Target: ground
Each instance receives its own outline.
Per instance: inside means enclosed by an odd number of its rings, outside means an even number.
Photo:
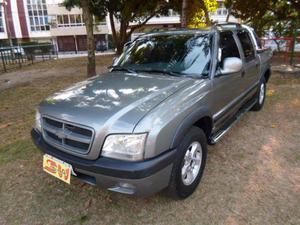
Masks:
[[[135,224],[300,224],[300,134],[299,130],[300,120],[300,77],[294,76],[282,77],[275,73],[269,83],[266,103],[263,111],[247,113],[217,145],[209,147],[208,160],[202,181],[194,194],[189,198],[183,201],[176,201],[166,198],[163,193],[147,198],[134,198],[114,193],[73,180],[71,185],[65,184],[45,173],[41,169],[42,155],[31,142],[30,132],[34,119],[36,105],[44,98],[53,92],[80,80],[84,79],[85,63],[84,59],[78,58],[47,62],[29,67],[22,71],[16,71],[3,76],[17,78],[19,73],[21,83],[15,82],[13,87],[2,86],[0,92],[0,224]],[[98,71],[104,71],[111,61],[111,57],[97,57]]]

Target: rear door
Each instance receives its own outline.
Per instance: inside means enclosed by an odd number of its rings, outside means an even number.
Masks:
[[[217,73],[223,66],[224,59],[230,57],[236,57],[242,59],[238,47],[236,37],[234,36],[232,31],[224,31],[220,33],[219,42],[219,46],[218,67],[217,72],[213,80],[213,90],[214,96],[213,111],[214,115],[213,116],[215,127],[213,128],[217,130],[222,127],[227,120],[234,115],[239,108],[240,103],[239,98],[243,91],[243,84],[242,71],[235,73],[221,75]]]
[[[253,41],[248,31],[246,30],[239,30],[237,33],[238,40],[239,38],[240,45],[243,51],[243,59],[244,63],[243,74],[242,74],[244,79],[243,88],[248,96],[250,92],[251,94],[251,89],[255,88],[255,84],[258,82],[259,78],[260,61],[255,49]]]

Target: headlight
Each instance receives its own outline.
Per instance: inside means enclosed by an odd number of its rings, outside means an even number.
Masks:
[[[38,110],[37,112],[36,110],[35,123],[35,128],[40,131],[42,130],[41,125],[41,115]]]
[[[144,134],[134,134],[114,135],[110,135],[106,138],[102,151],[102,156],[119,159],[131,161],[135,161],[142,160],[144,155],[145,142],[146,140],[147,135],[146,133]]]

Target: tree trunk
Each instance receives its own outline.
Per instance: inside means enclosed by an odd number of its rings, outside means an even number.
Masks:
[[[126,23],[126,21],[121,20],[120,23],[119,41],[119,42],[117,46],[117,55],[120,55],[123,51],[123,47],[124,45],[127,41],[127,27],[128,27]]]
[[[93,17],[92,13],[90,9],[90,0],[81,0],[81,4],[83,15],[83,19],[86,27],[87,37],[87,47],[88,55],[87,72],[87,76],[89,77],[94,76],[96,75],[96,71],[95,52],[95,41],[93,27]]]
[[[230,16],[233,8],[233,4],[231,4],[231,5],[228,9],[227,15],[226,18],[226,22],[229,22]]]
[[[187,26],[187,14],[188,4],[188,0],[183,0],[182,3],[181,19],[181,26],[182,28],[186,28]]]
[[[114,17],[112,12],[109,12],[109,16],[110,24],[112,32],[112,36],[113,40],[114,43],[116,48],[118,49],[118,45],[119,41],[118,35],[116,31],[114,20]]]

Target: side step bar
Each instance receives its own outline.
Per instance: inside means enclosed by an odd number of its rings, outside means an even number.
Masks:
[[[255,105],[257,100],[256,99],[252,99],[254,100],[250,100],[247,104],[246,102],[245,106],[240,109],[235,116],[232,117],[225,125],[225,126],[215,133],[210,137],[209,143],[213,145],[217,143],[233,126],[236,123],[240,120],[243,115],[247,112]]]

